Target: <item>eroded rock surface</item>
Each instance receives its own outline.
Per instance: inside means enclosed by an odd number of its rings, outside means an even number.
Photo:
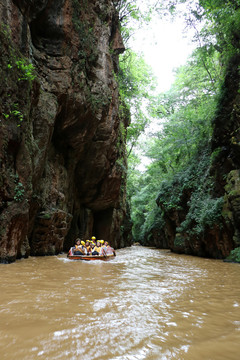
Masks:
[[[118,15],[110,0],[61,0],[57,1],[43,0],[28,1],[22,0],[0,1],[0,54],[1,79],[0,90],[0,113],[1,117],[0,132],[0,261],[12,261],[21,256],[55,254],[67,249],[78,236],[86,238],[92,235],[108,240],[115,248],[129,244],[123,239],[121,228],[126,216],[125,189],[125,132],[121,130],[128,125],[128,119],[119,118],[119,103],[118,88],[114,75],[118,68],[118,55],[124,48],[119,30]],[[29,64],[35,66],[33,71]]]

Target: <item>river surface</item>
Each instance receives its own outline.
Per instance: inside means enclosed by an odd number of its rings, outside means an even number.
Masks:
[[[21,260],[9,265],[0,265],[0,359],[35,360],[49,359],[104,360],[160,360],[164,359],[203,360],[239,360],[240,353],[240,265],[220,261],[173,254],[168,251],[139,247],[117,250],[117,257],[111,262],[85,262],[67,260],[66,255],[51,257],[31,257],[25,260]]]

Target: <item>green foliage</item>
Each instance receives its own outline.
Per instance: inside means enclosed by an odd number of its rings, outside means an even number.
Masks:
[[[163,212],[169,212],[172,210],[180,212],[184,211],[187,215],[185,219],[177,230],[180,233],[185,233],[191,235],[199,235],[205,232],[206,227],[210,227],[220,222],[223,203],[223,198],[214,198],[213,193],[214,179],[209,175],[210,155],[210,151],[209,146],[205,143],[202,147],[201,153],[192,158],[184,168],[167,176],[157,167],[151,164],[148,168],[147,172],[139,177],[135,194],[131,196],[131,200],[133,227],[133,235],[136,241],[145,242],[146,237],[152,230],[156,228],[160,230],[164,228]],[[157,202],[160,208],[156,207],[155,198],[158,192]]]
[[[31,97],[32,83],[36,77],[34,66],[30,63],[28,59],[23,56],[12,39],[11,32],[12,30],[2,24],[0,26],[0,49],[1,55],[0,66],[1,88],[2,88],[0,112],[0,121],[8,131],[12,131],[11,129],[14,124],[18,127],[23,126],[23,121],[29,119]],[[27,121],[25,121],[24,131],[26,129]],[[18,132],[17,136],[21,136],[22,132]]]
[[[212,121],[217,107],[219,90],[222,83],[224,74],[222,67],[221,58],[217,49],[212,46],[204,44],[196,49],[187,63],[176,70],[176,79],[170,90],[163,94],[158,95],[151,103],[151,116],[159,119],[161,130],[155,133],[145,144],[145,154],[150,158],[150,163],[145,174],[128,175],[128,184],[132,192],[131,201],[132,209],[133,231],[136,241],[142,241],[152,229],[150,223],[156,224],[159,219],[162,227],[162,212],[174,210],[188,214],[177,231],[197,235],[204,232],[206,227],[210,227],[219,222],[223,203],[223,198],[214,198],[213,191],[214,180],[209,173],[209,169],[211,162],[211,154],[209,146],[212,134]],[[141,190],[135,193],[133,189],[134,176],[138,176],[138,190],[141,185]],[[159,214],[154,200],[158,193],[157,202],[162,208]]]
[[[189,234],[190,235],[198,235],[203,234],[207,227],[212,228],[216,224],[220,222],[224,200],[223,197],[217,198],[213,198],[206,190],[205,192],[195,191],[192,195],[189,203],[190,207],[185,220],[181,224],[177,231]]]
[[[18,79],[18,81],[24,81],[22,80],[30,81],[30,82],[34,80],[36,76],[34,73],[34,66],[30,63],[28,63],[28,61],[24,59],[20,59],[15,62],[17,66],[17,68],[21,71],[21,75]],[[8,68],[12,68],[10,64],[8,64]]]
[[[177,247],[184,247],[185,245],[185,239],[180,235],[182,234],[177,233],[175,238],[174,241],[174,246]]]
[[[35,69],[34,67],[27,59],[23,58],[19,58],[17,59],[15,54],[12,54],[12,58],[10,63],[7,64],[7,69],[10,71],[15,71],[15,66],[16,66],[20,73],[18,79],[18,81],[29,81],[30,83],[36,78]]]
[[[129,157],[128,159],[128,163],[127,182],[127,198],[130,205],[131,205],[131,201],[132,199],[137,193],[139,189],[139,181],[141,173],[138,169],[137,167],[138,167],[140,163],[140,159],[132,152]]]
[[[221,62],[223,72],[225,69],[225,65],[234,54],[239,53],[239,43],[240,13],[240,0],[229,0],[225,1],[221,0],[201,0],[197,1],[187,0],[163,0],[161,1],[156,1],[155,9],[160,17],[164,17],[175,18],[180,16],[184,18],[187,29],[194,30],[195,34],[193,38],[197,45],[198,49],[202,54],[198,60],[203,63],[208,60],[208,55],[212,51],[216,51]],[[205,64],[206,72],[207,70],[207,64]],[[181,6],[184,2],[185,6]]]
[[[46,212],[42,212],[37,216],[40,218],[46,220],[50,220],[52,216],[51,213]]]
[[[117,142],[116,146],[119,154],[122,154],[123,148],[125,149],[126,133],[126,129],[124,123],[121,121],[119,125],[119,128]]]
[[[147,22],[150,20],[150,16],[152,9],[149,7],[143,11],[142,11],[140,7],[138,7],[138,1],[136,0],[114,0],[113,2],[115,6],[119,13],[119,19],[121,27],[121,34],[125,44],[127,44],[127,43],[129,39],[137,28],[141,26],[142,24]]]
[[[129,162],[129,168],[127,186],[127,194],[131,209],[131,216],[133,223],[133,230],[132,230],[134,239],[144,244],[146,240],[146,234],[156,227],[161,225],[163,221],[161,216],[162,212],[156,205],[156,195],[158,187],[159,186],[158,181],[151,181],[153,180],[148,173],[141,173],[136,167],[139,161],[136,156],[132,152]]]
[[[147,154],[153,161],[152,167],[158,167],[168,177],[186,165],[199,151],[204,141],[205,145],[211,139],[212,129],[212,120],[216,111],[218,90],[220,81],[219,77],[214,77],[214,90],[210,79],[202,63],[198,61],[198,51],[195,51],[191,58],[185,66],[181,66],[176,72],[176,80],[172,87],[168,92],[159,95],[152,107],[152,116],[161,118],[161,129],[147,145]],[[212,72],[212,66],[208,67]]]
[[[202,147],[201,153],[196,153],[194,157],[191,158],[185,168],[178,172],[173,174],[172,179],[167,181],[163,181],[160,186],[160,191],[158,195],[157,202],[161,207],[163,211],[169,211],[173,209],[181,211],[183,206],[185,207],[186,217],[177,230],[179,233],[186,233],[190,235],[198,235],[203,234],[207,226],[211,228],[214,224],[220,223],[223,205],[223,197],[217,198],[214,197],[214,178],[210,176],[209,172],[210,168],[210,161],[211,159],[209,145],[205,142]]]
[[[222,64],[227,63],[234,54],[239,53],[239,47],[240,43],[239,40],[240,18],[240,6],[239,0],[235,1],[227,1],[217,0],[213,1],[201,0],[200,3],[203,9],[202,16],[206,21],[206,25],[204,28],[204,39],[207,45],[211,45],[218,51]]]
[[[220,147],[216,148],[211,154],[211,163],[212,165],[215,161],[216,163],[217,158],[218,158],[222,151],[222,148]]]
[[[7,113],[3,113],[4,119],[6,120],[15,119],[17,123],[17,127],[20,127],[22,122],[24,118],[24,116],[20,110],[18,108],[18,103],[15,103],[11,106],[12,108],[8,114]]]
[[[229,60],[240,51],[240,1],[204,0],[197,2],[189,0],[164,0],[160,2],[156,1],[156,8],[161,16],[178,14],[179,5],[186,2],[185,11],[186,25],[195,30],[194,40],[198,46],[185,65],[176,70],[176,80],[169,91],[154,97],[144,97],[144,91],[138,91],[138,70],[143,73],[140,64],[135,70],[133,65],[125,67],[120,62],[120,84],[121,94],[131,110],[133,120],[128,133],[128,138],[130,149],[127,191],[131,206],[131,214],[133,222],[133,233],[135,241],[146,242],[151,236],[151,232],[157,228],[160,232],[164,225],[164,213],[170,215],[177,211],[181,222],[177,230],[179,235],[175,245],[182,246],[186,235],[197,237],[203,236],[206,230],[221,222],[223,203],[223,198],[215,195],[215,180],[210,173],[210,168],[213,162],[220,156],[222,149],[218,148],[211,154],[212,125],[217,111],[224,78]],[[153,133],[144,143],[145,156],[149,158],[150,163],[144,173],[138,170],[140,161],[135,150],[140,135],[146,127],[151,117],[157,119],[160,130]],[[132,109],[135,105],[137,109],[136,116]],[[155,200],[156,196],[160,209],[156,205]],[[139,108],[144,111],[138,113]],[[141,102],[145,105],[140,108]],[[143,82],[144,87],[149,86]]]
[[[228,262],[229,261],[240,263],[240,247],[238,247],[236,248],[230,252],[230,254],[227,258]]]
[[[25,192],[25,190],[23,184],[20,182],[18,182],[15,187],[15,188],[14,192],[15,190],[14,200],[17,202],[22,202],[24,198]]]
[[[18,121],[18,125],[17,126],[19,127],[21,122],[23,121],[23,114],[18,110],[13,110],[11,113],[16,117]]]
[[[203,190],[206,186],[210,191],[211,182],[208,178],[209,174],[208,165],[209,167],[210,156],[209,145],[205,142],[202,149],[201,154],[197,153],[182,169],[174,172],[169,177],[164,179],[161,183],[160,188],[157,199],[157,203],[161,203],[164,207],[165,210],[169,210],[173,208],[177,209],[180,205],[185,192],[191,192],[196,190],[199,191]],[[205,144],[206,149],[203,148]]]
[[[79,0],[72,0],[73,12],[73,24],[76,31],[79,36],[80,41],[78,54],[79,58],[79,62],[82,66],[82,70],[85,71],[89,68],[89,64],[94,64],[98,57],[97,41],[94,32],[94,24],[89,23],[89,19],[84,17],[84,12],[82,12],[82,8],[88,7],[88,1],[86,1],[82,4],[80,4]]]
[[[96,93],[92,93],[90,88],[87,88],[86,91],[86,97],[87,103],[89,103],[94,114],[95,113],[96,113],[99,108],[102,108],[109,105],[112,99],[111,93],[110,90],[103,85],[101,89],[103,91]]]
[[[162,234],[164,230],[165,222],[163,218],[163,213],[159,207],[153,206],[151,210],[147,213],[144,224],[143,223],[142,229],[142,233],[138,234],[138,233],[135,234],[136,238],[140,237],[142,245],[151,245],[149,242],[151,235],[153,231],[160,237]]]
[[[120,57],[120,66],[117,80],[119,85],[119,91],[122,101],[129,110],[131,115],[131,123],[127,131],[128,155],[130,155],[132,149],[136,144],[139,137],[149,122],[148,108],[153,98],[153,94],[156,84],[156,79],[153,74],[151,69],[144,60],[144,58],[131,51],[127,51],[122,55]]]
[[[125,99],[126,103],[130,106],[133,102],[143,98],[149,98],[149,91],[153,91],[156,86],[156,80],[150,67],[146,63],[143,56],[137,54],[130,50],[126,50],[124,54],[120,55],[120,67],[118,77],[120,95]]]

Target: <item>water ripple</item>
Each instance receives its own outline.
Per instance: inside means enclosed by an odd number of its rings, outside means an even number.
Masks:
[[[65,255],[47,258],[31,258],[1,268],[0,299],[0,343],[2,348],[1,359],[10,359],[16,357],[20,360],[50,359],[55,360],[75,359],[88,360],[151,360],[176,359],[193,360],[212,359],[221,360],[226,359],[237,360],[239,353],[240,331],[240,288],[239,283],[240,267],[235,265],[212,260],[175,255],[168,251],[137,247],[117,250],[117,256],[112,262],[74,262],[67,259]]]

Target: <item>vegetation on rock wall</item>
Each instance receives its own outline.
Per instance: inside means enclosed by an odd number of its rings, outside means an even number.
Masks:
[[[159,95],[151,103],[151,110],[147,115],[158,119],[160,130],[155,132],[144,144],[145,154],[151,162],[143,173],[138,170],[139,161],[136,150],[129,159],[128,192],[131,203],[131,212],[133,224],[133,234],[135,241],[139,241],[143,244],[154,245],[161,247],[169,247],[173,250],[207,256],[224,257],[238,242],[238,229],[234,219],[238,216],[232,205],[229,210],[229,196],[224,190],[228,172],[237,166],[233,156],[227,152],[232,159],[232,163],[225,161],[224,146],[219,142],[213,143],[212,138],[216,138],[216,126],[223,137],[229,135],[237,147],[239,129],[233,127],[229,115],[238,106],[237,99],[239,87],[231,88],[225,80],[227,75],[236,72],[240,64],[235,58],[239,52],[240,2],[225,2],[220,1],[200,1],[195,5],[189,1],[180,1],[186,3],[188,11],[185,16],[187,24],[196,30],[195,39],[197,46],[187,64],[176,70],[176,80],[169,91]],[[167,12],[174,13],[179,1],[163,2],[159,11],[163,11],[164,5]],[[217,124],[215,118],[225,116],[225,126],[219,120]],[[224,116],[223,109],[223,98],[228,109]],[[227,207],[231,214],[226,217]],[[232,235],[234,226],[236,235]],[[229,62],[234,66],[228,67]]]
[[[231,262],[235,262],[240,263],[240,247],[237,248],[234,249],[234,251],[233,249],[227,258],[226,260]]]
[[[23,56],[12,41],[10,34],[10,29],[6,26],[2,24],[0,27],[0,48],[1,52],[0,65],[0,75],[1,79],[0,92],[1,97],[0,112],[0,136],[1,140],[0,147],[0,158],[2,163],[6,163],[9,165],[2,168],[1,175],[2,179],[1,190],[4,195],[2,205],[4,209],[6,200],[10,201],[14,200],[18,202],[23,201],[25,191],[23,186],[30,187],[29,183],[24,185],[20,182],[18,174],[16,172],[16,164],[12,169],[11,165],[15,163],[15,157],[23,138],[27,139],[27,142],[30,147],[29,120],[33,82],[36,78],[33,65]],[[12,179],[11,186],[8,185],[9,176]]]

